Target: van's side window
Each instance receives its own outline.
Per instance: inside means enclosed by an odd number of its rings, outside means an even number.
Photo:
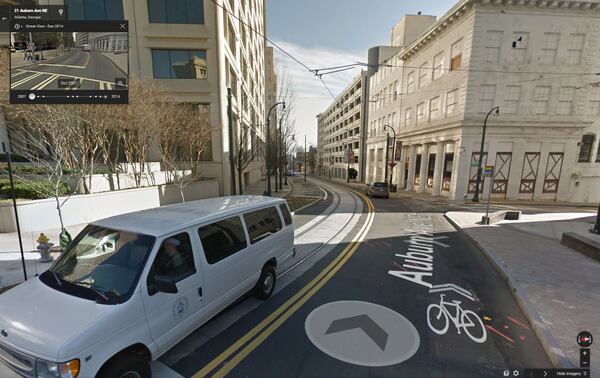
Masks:
[[[244,214],[244,219],[247,226],[251,245],[275,233],[282,229],[282,224],[281,219],[275,207],[271,207],[255,211]]]
[[[198,231],[208,264],[214,264],[247,247],[247,243],[240,217],[233,217],[212,224],[201,227]]]
[[[188,233],[182,233],[164,239],[157,254],[149,274],[147,282],[149,292],[153,295],[156,291],[154,283],[154,277],[159,275],[171,278],[178,282],[196,273],[193,255],[193,251]]]
[[[287,227],[288,226],[292,224],[292,219],[288,206],[285,204],[281,204],[280,207],[281,212],[283,216],[284,221]]]

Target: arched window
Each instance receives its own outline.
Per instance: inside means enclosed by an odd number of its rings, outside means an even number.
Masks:
[[[595,140],[595,134],[587,134],[583,136],[580,145],[579,155],[578,162],[581,163],[586,163],[591,162],[593,145]]]

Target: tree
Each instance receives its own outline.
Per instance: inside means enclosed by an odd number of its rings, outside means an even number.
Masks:
[[[296,91],[295,84],[291,75],[290,75],[286,66],[283,65],[278,68],[279,75],[277,95],[278,95],[278,101],[284,101],[286,104],[286,110],[280,122],[279,139],[279,145],[283,147],[280,149],[278,158],[280,174],[280,184],[282,184],[282,176],[284,174],[286,186],[287,184],[287,175],[286,168],[288,164],[287,158],[288,154],[292,147],[292,143],[295,132],[295,123],[294,116],[296,101]]]
[[[182,201],[185,202],[184,189],[192,182],[197,180],[201,177],[200,164],[208,152],[212,135],[215,130],[210,120],[208,111],[198,108],[198,105],[167,102],[156,104],[159,108],[159,115],[160,127],[157,134],[164,168],[168,173],[167,180],[178,187]]]
[[[238,134],[235,153],[235,167],[237,171],[238,179],[238,189],[240,196],[243,192],[243,173],[255,159],[256,155],[255,146],[251,145],[251,141],[256,138],[251,138],[250,129],[247,125],[243,124]]]
[[[42,169],[48,182],[52,183],[53,190],[44,194],[55,199],[57,213],[61,229],[65,231],[62,212],[62,208],[73,193],[69,194],[66,198],[62,198],[66,184],[64,173],[69,166],[73,148],[71,126],[65,117],[65,113],[51,110],[53,105],[38,105],[27,110],[26,106],[12,107],[10,112],[6,114],[7,127],[12,135],[13,147],[19,150],[24,157]],[[39,179],[31,179],[22,175],[21,179],[35,185],[39,183]],[[39,185],[40,189],[45,186]]]

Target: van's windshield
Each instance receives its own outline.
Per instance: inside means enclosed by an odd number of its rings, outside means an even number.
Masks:
[[[60,291],[106,303],[114,302],[119,303],[129,298],[134,287],[137,282],[156,238],[151,236],[89,225],[74,240],[51,268],[40,277],[42,281]]]

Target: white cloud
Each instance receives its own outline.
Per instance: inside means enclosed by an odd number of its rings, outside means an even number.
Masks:
[[[296,124],[296,130],[298,137],[303,139],[303,135],[307,133],[309,142],[315,144],[317,140],[315,115],[325,110],[332,103],[333,99],[321,81],[312,73],[279,50],[274,47],[275,53],[276,67],[284,67],[293,80],[296,88],[297,97],[295,114]],[[349,52],[320,48],[309,48],[283,41],[273,41],[279,46],[292,55],[311,69],[340,66],[366,61],[366,55],[362,56]],[[323,79],[329,88],[336,96],[349,85],[352,80],[360,73],[361,67],[350,70],[323,76]]]

